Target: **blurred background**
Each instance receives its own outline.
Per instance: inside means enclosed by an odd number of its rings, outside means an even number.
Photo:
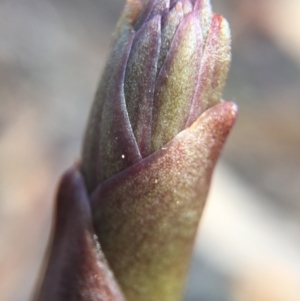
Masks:
[[[201,224],[187,286],[186,301],[300,301],[300,71],[300,0],[212,0],[214,11],[223,14],[231,24],[233,43],[233,55],[231,71],[224,95],[225,100],[234,100],[239,105],[239,119],[228,141],[215,173],[209,200]],[[124,4],[124,0],[1,0],[0,5],[0,247],[0,301],[29,301],[38,278],[51,227],[53,203],[56,187],[60,176],[79,156],[82,137],[90,107],[109,48],[111,35],[117,19]]]

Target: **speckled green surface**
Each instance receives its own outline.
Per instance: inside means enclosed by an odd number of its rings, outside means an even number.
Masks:
[[[161,149],[149,157],[132,166],[101,185],[94,194],[92,198],[92,210],[94,214],[94,222],[101,246],[128,300],[160,301],[175,301],[181,299],[184,282],[195,235],[206,198],[213,169],[224,142],[236,118],[236,107],[233,103],[224,102],[206,111],[190,128],[183,131]]]
[[[198,73],[202,51],[202,34],[199,21],[191,13],[180,23],[173,40],[167,57],[158,77],[154,100],[153,109],[152,137],[151,142],[151,152],[153,152],[161,147],[169,141],[184,128],[188,118],[196,86],[197,86]]]

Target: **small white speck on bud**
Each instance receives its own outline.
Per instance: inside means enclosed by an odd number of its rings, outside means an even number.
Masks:
[[[121,156],[122,159],[125,159],[125,155],[123,153]]]

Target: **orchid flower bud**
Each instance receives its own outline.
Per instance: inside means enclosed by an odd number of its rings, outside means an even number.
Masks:
[[[152,0],[143,5],[138,1],[129,0],[120,21],[109,59],[102,78],[91,113],[83,150],[83,170],[90,194],[101,182],[145,158],[173,139],[178,133],[192,124],[207,109],[219,102],[229,67],[230,59],[230,34],[227,22],[221,16],[212,14],[209,1],[199,0],[195,1],[187,0],[178,1]]]
[[[128,0],[118,26],[112,49],[91,113],[83,150],[82,169],[90,195],[95,228],[105,255],[115,274],[128,300],[179,300],[182,293],[190,256],[197,227],[207,194],[212,171],[223,143],[235,119],[236,109],[234,105],[220,101],[230,62],[230,33],[228,25],[223,17],[213,14],[208,0],[151,0],[144,2]]]
[[[213,170],[225,141],[236,119],[237,109],[233,103],[220,100],[230,64],[230,32],[226,20],[212,12],[209,0],[128,0],[117,26],[110,54],[92,108],[83,145],[81,166],[65,176],[61,186],[58,201],[69,206],[72,199],[77,210],[60,213],[62,206],[57,206],[58,223],[54,237],[54,244],[42,292],[57,291],[55,300],[84,300],[123,301],[176,301],[181,300],[195,236],[207,195]],[[73,231],[74,220],[82,208],[84,215],[79,219],[80,231]],[[68,284],[64,291],[54,281],[62,274],[60,281]],[[72,274],[78,286],[65,280]],[[67,288],[76,290],[67,297],[63,294]],[[71,248],[63,242],[70,240]],[[51,262],[55,268],[50,268]],[[101,291],[106,293],[101,297]]]

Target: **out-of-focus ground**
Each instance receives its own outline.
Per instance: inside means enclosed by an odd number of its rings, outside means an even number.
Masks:
[[[224,97],[239,104],[239,119],[223,153],[223,163],[219,165],[216,171],[209,201],[202,222],[191,268],[186,297],[186,301],[300,301],[300,295],[300,109],[300,0],[212,0],[214,10],[227,18],[231,25],[233,40],[233,57],[232,66]],[[0,301],[28,301],[37,281],[49,235],[55,190],[60,174],[79,157],[81,141],[90,106],[109,47],[111,34],[123,4],[123,0],[8,0],[0,3]]]

